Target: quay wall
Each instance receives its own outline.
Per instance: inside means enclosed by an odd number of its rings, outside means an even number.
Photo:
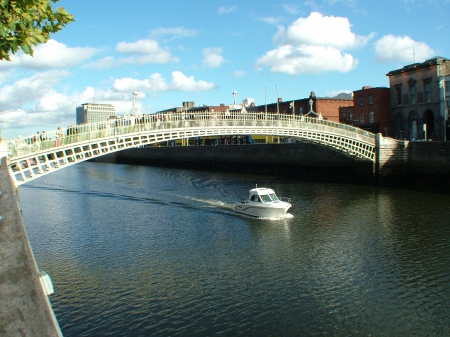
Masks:
[[[370,161],[348,157],[327,147],[308,143],[280,144],[266,144],[171,147],[150,147],[130,149],[99,157],[93,160],[101,162],[159,166],[236,172],[254,174],[282,175],[288,177],[313,181],[356,183],[442,192],[450,194],[450,142],[387,142],[383,142],[381,167],[374,164]],[[392,147],[394,143],[398,144],[397,148]]]
[[[2,160],[0,172],[0,302],[0,336],[62,336],[60,329],[55,317],[48,298],[45,294],[40,282],[38,268],[30,246],[18,203],[17,192],[10,177],[5,156]]]
[[[130,149],[95,158],[94,161],[102,162],[160,166],[235,172],[253,174],[282,175],[288,177],[318,181],[365,182],[373,180],[373,162],[366,160],[355,160],[346,156],[327,147],[306,143],[294,143],[290,144],[261,144],[239,145],[193,146],[158,147],[149,147]]]

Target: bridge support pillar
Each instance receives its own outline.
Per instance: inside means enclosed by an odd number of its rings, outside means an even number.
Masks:
[[[405,175],[407,171],[408,163],[408,151],[409,141],[401,141],[390,138],[384,138],[381,133],[377,133],[375,141],[375,155],[374,170],[375,180],[377,184],[382,184],[391,179],[396,179]]]

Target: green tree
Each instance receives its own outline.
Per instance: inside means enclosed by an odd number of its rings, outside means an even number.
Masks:
[[[61,7],[53,11],[52,4],[60,0],[0,0],[0,60],[6,59],[10,62],[10,54],[16,54],[20,47],[25,54],[33,55],[33,51],[32,47],[48,41],[51,33],[56,33],[69,23],[74,21],[74,17]]]

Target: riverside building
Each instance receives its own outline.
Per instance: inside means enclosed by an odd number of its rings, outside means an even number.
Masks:
[[[447,101],[449,96],[446,87],[446,81],[450,76],[450,60],[442,57],[436,57],[421,63],[414,63],[388,73],[389,80],[391,108],[390,109],[392,128],[390,136],[398,139],[417,140],[450,140],[450,127],[448,117],[448,112],[449,106]]]
[[[115,107],[111,104],[84,103],[80,106],[76,108],[76,124],[93,123],[107,120],[111,118],[116,118],[116,112]]]
[[[377,87],[365,86],[360,90],[353,91],[353,101],[351,105],[339,107],[340,122],[353,125],[374,133],[381,133],[385,136],[390,136],[390,89],[386,87]]]

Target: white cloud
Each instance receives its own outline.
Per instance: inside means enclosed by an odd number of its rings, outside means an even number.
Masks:
[[[257,59],[255,66],[258,71],[268,66],[272,72],[279,72],[294,75],[305,73],[319,73],[331,71],[347,72],[353,70],[357,65],[359,61],[350,54],[342,51],[346,49],[365,46],[374,34],[367,36],[358,36],[351,31],[351,26],[347,18],[328,16],[323,16],[319,13],[313,11],[308,18],[298,18],[293,24],[286,29],[282,26],[279,26],[278,31],[272,39],[277,48],[269,51]]]
[[[205,48],[202,53],[203,55],[203,65],[208,66],[206,67],[213,68],[220,67],[223,62],[225,61],[223,57],[221,56],[222,50],[223,52],[222,48]]]
[[[114,90],[121,92],[130,92],[137,91],[137,93],[171,91],[195,91],[199,92],[213,89],[216,87],[214,83],[200,80],[201,81],[195,81],[193,76],[189,77],[178,71],[174,71],[172,74],[172,81],[168,84],[160,73],[156,73],[151,75],[149,79],[140,80],[138,79],[128,78],[116,79],[113,86]]]
[[[0,61],[0,68],[21,67],[32,69],[50,69],[74,67],[80,64],[86,60],[97,54],[100,50],[96,48],[84,47],[68,47],[64,44],[51,39],[46,43],[37,45],[34,50],[34,57],[20,52],[16,55],[11,55],[11,61]]]
[[[24,135],[44,129],[48,130],[53,124],[55,130],[59,126],[63,126],[70,125],[75,123],[75,107],[81,103],[87,95],[84,93],[76,93],[71,95],[67,95],[56,92],[53,87],[59,80],[69,75],[67,72],[55,71],[51,71],[38,74],[29,78],[22,79],[10,86],[5,86],[1,88],[0,103],[2,110],[0,110],[0,127],[8,129],[9,135],[6,137],[13,138],[20,134]]]
[[[64,77],[64,73],[59,74],[55,71],[44,74],[40,74],[17,82],[10,87],[6,86],[0,89],[3,94],[0,98],[0,105],[3,109],[0,112],[0,126],[5,132],[1,135],[7,138],[16,138],[19,134],[23,136],[30,135],[38,131],[47,130],[56,130],[58,126],[66,126],[75,124],[76,120],[75,115],[75,109],[83,103],[98,102],[114,104],[118,115],[122,115],[126,113],[131,109],[132,103],[132,97],[130,92],[120,92],[110,89],[105,91],[88,87],[81,92],[75,92],[68,94],[56,92],[52,87],[58,79]],[[141,107],[140,101],[135,104],[140,108],[141,112],[146,113],[146,109]],[[22,96],[25,91],[29,94],[26,100],[22,100]],[[145,93],[140,93],[137,99],[142,99],[146,97]],[[8,105],[3,104],[8,101]]]
[[[214,83],[201,80],[199,81],[195,81],[193,76],[187,77],[182,73],[178,71],[174,71],[172,74],[172,81],[169,86],[174,90],[187,91],[195,91],[199,92],[213,89],[216,87]]]
[[[283,18],[281,17],[262,17],[264,18],[260,18],[259,20],[264,22],[268,24],[277,25],[282,21],[283,21]]]
[[[300,47],[288,46],[283,46],[268,52],[256,61],[256,69],[260,70],[265,67],[269,67],[272,72],[286,73],[291,75],[295,75],[303,73],[311,73],[316,74],[329,71],[347,72],[355,68],[359,61],[349,54],[343,53],[338,50],[331,47],[315,46],[300,46]]]
[[[299,10],[300,5],[296,4],[284,4],[283,7],[284,10],[290,14],[296,14],[300,11]]]
[[[233,74],[234,77],[237,78],[245,77],[247,75],[245,71],[241,70],[236,70]]]
[[[233,11],[238,7],[236,6],[222,6],[224,7],[220,7],[218,10],[219,15],[226,14],[227,14]]]
[[[333,5],[337,3],[342,3],[344,5],[351,6],[349,7],[356,5],[356,0],[327,0],[326,3],[330,5]]]
[[[149,79],[139,80],[140,79],[127,78],[115,79],[113,86],[114,90],[121,92],[135,92],[133,91],[142,92],[151,92],[168,91],[169,87],[160,73],[156,73],[151,75]]]
[[[160,28],[154,29],[151,31],[151,35],[156,36],[171,35],[172,39],[186,37],[190,37],[195,36],[199,33],[194,29],[188,29],[181,27],[174,27],[172,28]]]
[[[285,31],[283,27],[280,27],[279,31],[274,38],[275,45],[284,45],[288,44],[299,45],[309,45],[333,47],[340,50],[364,46],[373,36],[373,34],[365,37],[354,34],[351,30],[351,26],[347,18],[330,16],[323,16],[317,12],[312,12],[308,18],[299,18]]]
[[[75,108],[81,104],[96,101],[107,101],[114,104],[117,110],[124,108],[126,113],[131,107],[131,101],[130,92],[123,93],[112,89],[104,91],[88,87],[80,93],[76,91],[69,94],[59,92],[55,89],[60,81],[72,75],[69,71],[51,70],[44,72],[38,72],[31,76],[22,78],[11,84],[0,86],[0,126],[3,137],[14,138],[20,134],[24,136],[43,130],[53,130],[60,126],[67,126],[75,123]],[[144,93],[141,97],[145,97]]]
[[[53,86],[62,79],[72,75],[66,71],[53,70],[51,71],[38,73],[30,77],[21,79],[11,85],[6,85],[0,88],[0,106],[6,110],[19,108],[31,102],[38,100],[53,90]]]
[[[113,56],[108,56],[99,60],[91,62],[82,67],[85,68],[89,68],[99,70],[107,69],[112,67],[116,65],[118,63],[117,62]]]
[[[435,51],[426,44],[427,43],[414,41],[410,36],[395,36],[390,34],[384,36],[375,43],[375,59],[379,62],[391,62],[412,63],[413,59],[417,62],[421,62],[435,55]]]
[[[180,60],[176,57],[172,57],[170,51],[166,48],[162,48],[156,40],[139,40],[138,41],[129,43],[125,42],[121,42],[117,44],[116,49],[119,53],[129,54],[133,54],[133,56],[126,58],[121,58],[118,62],[120,64],[125,63],[142,64],[157,63],[164,64],[170,62],[177,62]]]
[[[130,54],[140,54],[144,55],[149,54],[157,54],[163,49],[159,46],[157,41],[153,40],[142,40],[142,39],[135,42],[120,42],[116,45],[116,49],[119,53]]]
[[[155,63],[160,64],[165,64],[171,62],[179,62],[178,57],[173,57],[168,49],[160,46],[157,41],[145,39],[145,40],[142,39],[135,42],[121,42],[116,45],[116,51],[123,54],[129,54],[129,57],[122,57],[117,59],[112,56],[108,56],[96,61],[91,62],[83,67],[99,70],[107,69],[114,67],[118,67],[124,64],[131,64],[142,65]]]

